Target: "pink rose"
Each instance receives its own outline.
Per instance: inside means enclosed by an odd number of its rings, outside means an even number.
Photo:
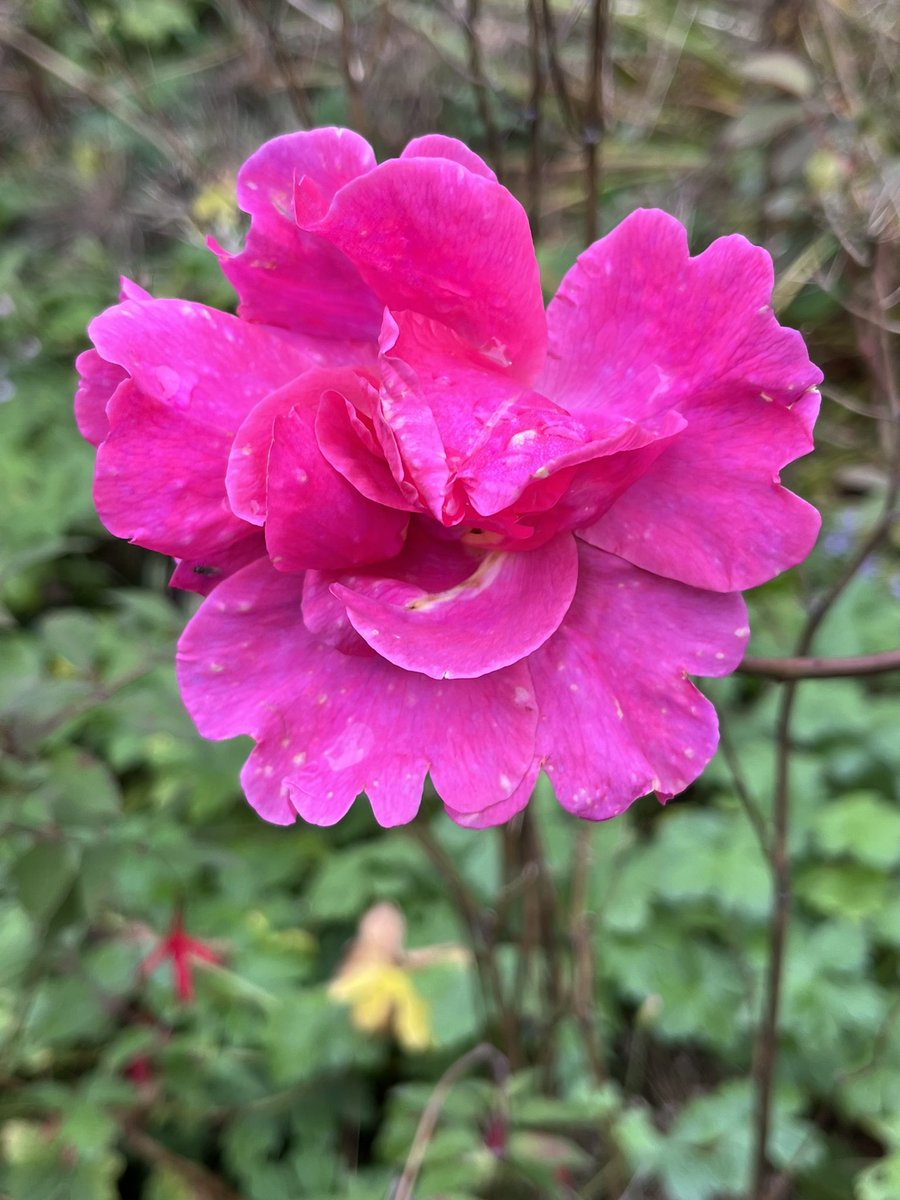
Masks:
[[[483,162],[462,144],[439,135],[416,139],[399,158],[377,166],[368,144],[347,130],[324,129],[269,141],[240,170],[237,197],[252,219],[244,251],[234,257],[214,247],[240,298],[239,317],[180,300],[157,300],[126,282],[121,302],[94,319],[76,404],[80,429],[98,447],[95,495],[98,511],[111,532],[179,560],[172,584],[209,594],[180,639],[178,667],[183,698],[202,735],[216,739],[250,733],[257,743],[241,775],[248,800],[267,821],[333,823],[364,790],[383,826],[413,818],[427,772],[454,820],[474,827],[505,821],[526,804],[539,769],[547,772],[561,804],[582,818],[608,819],[651,790],[664,801],[695,780],[716,749],[716,713],[686,676],[727,674],[739,664],[749,632],[740,590],[763,583],[808,554],[819,528],[815,510],[779,485],[779,469],[810,449],[820,378],[797,332],[780,328],[771,311],[772,266],[767,252],[731,235],[691,259],[682,225],[661,211],[638,211],[580,257],[545,312],[526,214]]]

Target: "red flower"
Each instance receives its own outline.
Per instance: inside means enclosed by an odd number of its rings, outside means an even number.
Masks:
[[[175,913],[169,931],[141,964],[139,969],[142,976],[150,976],[166,958],[171,960],[174,987],[178,998],[182,1003],[190,1003],[194,995],[191,962],[191,957],[207,963],[219,963],[222,959],[207,944],[186,934],[183,927],[183,917],[180,911]]]
[[[498,1114],[492,1114],[487,1122],[483,1134],[483,1145],[495,1156],[499,1158],[504,1157],[507,1151],[507,1126],[504,1117]]]

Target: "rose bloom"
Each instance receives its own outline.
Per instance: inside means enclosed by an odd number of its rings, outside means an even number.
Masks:
[[[207,595],[178,644],[178,672],[183,699],[202,735],[216,740],[249,733],[257,743],[241,774],[249,802],[267,821],[334,823],[363,791],[382,826],[407,822],[418,810],[426,772],[453,819],[469,827],[503,823],[525,806],[542,769],[563,807],[586,819],[610,818],[650,791],[664,801],[690,785],[713,754],[718,740],[715,710],[686,677],[727,675],[741,660],[749,633],[741,589],[758,586],[805,557],[819,530],[816,510],[780,486],[779,469],[810,449],[820,378],[798,333],[780,327],[771,310],[771,257],[739,236],[724,237],[692,259],[682,225],[662,211],[639,210],[581,255],[545,312],[526,213],[481,159],[453,138],[416,138],[397,159],[377,165],[369,144],[348,130],[322,129],[275,138],[250,157],[238,174],[238,201],[251,218],[245,247],[234,256],[211,244],[239,297],[237,317],[190,301],[156,299],[126,280],[120,302],[93,320],[75,407],[81,433],[97,447],[95,506],[111,533],[178,560],[172,585]]]

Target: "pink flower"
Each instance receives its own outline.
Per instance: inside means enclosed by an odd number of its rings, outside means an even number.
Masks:
[[[98,446],[95,498],[110,531],[179,560],[172,584],[209,594],[179,642],[178,667],[183,698],[202,735],[216,739],[250,733],[257,743],[241,775],[248,800],[267,821],[335,823],[363,790],[383,826],[411,820],[428,773],[454,820],[477,827],[505,821],[526,804],[539,769],[546,770],[561,804],[583,818],[611,818],[650,790],[664,801],[696,779],[716,748],[716,713],[686,677],[726,675],[739,663],[749,634],[740,590],[763,583],[808,554],[819,528],[815,510],[779,485],[779,469],[810,449],[820,378],[796,332],[780,328],[771,311],[772,267],[768,253],[736,235],[691,259],[682,225],[661,211],[638,211],[580,257],[545,312],[526,214],[483,162],[459,142],[438,135],[415,140],[398,159],[376,165],[370,146],[350,131],[327,129],[276,138],[251,157],[238,176],[238,200],[252,220],[243,252],[233,256],[213,246],[240,299],[238,317],[179,300],[155,300],[132,284],[89,328],[95,348],[81,356],[77,414],[82,433]]]

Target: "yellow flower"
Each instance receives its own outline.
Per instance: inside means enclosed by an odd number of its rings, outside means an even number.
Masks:
[[[425,1050],[434,1043],[429,1006],[415,987],[411,975],[414,969],[438,962],[468,963],[468,953],[459,946],[435,946],[409,951],[404,948],[406,925],[402,912],[392,903],[380,903],[369,909],[360,920],[356,936],[327,991],[331,998],[350,1007],[350,1019],[356,1028],[373,1035],[393,1035],[405,1050],[412,1052]]]
[[[332,998],[349,1006],[352,1024],[361,1031],[372,1034],[392,1033],[406,1051],[415,1052],[427,1049],[433,1040],[428,1006],[416,990],[407,972],[401,967],[386,962],[360,967],[340,976],[331,983],[328,993]]]

